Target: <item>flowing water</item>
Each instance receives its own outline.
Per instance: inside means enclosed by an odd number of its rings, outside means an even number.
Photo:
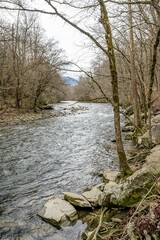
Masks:
[[[75,225],[58,230],[49,224],[42,221],[37,215],[38,210],[40,210],[45,201],[52,197],[61,196],[63,191],[70,191],[78,193],[82,193],[86,187],[99,183],[100,180],[97,174],[107,167],[116,169],[118,165],[116,156],[115,143],[111,143],[114,138],[113,117],[112,107],[107,104],[103,104],[63,102],[54,106],[54,111],[61,111],[65,108],[66,115],[57,117],[20,125],[4,127],[0,129],[0,198],[1,202],[0,213],[0,239],[27,240],[33,239],[42,240],[80,240],[82,231],[85,229],[85,224],[79,220]],[[76,111],[69,111],[72,107],[80,109]]]

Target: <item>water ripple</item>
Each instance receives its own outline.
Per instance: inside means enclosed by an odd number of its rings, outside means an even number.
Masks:
[[[0,232],[1,239],[17,239],[24,240],[35,239],[76,240],[81,239],[81,233],[85,226],[79,220],[75,227],[69,227],[60,231],[57,230],[37,217],[37,212],[48,198],[59,195],[64,191],[73,191],[81,193],[88,185],[92,185],[98,183],[100,179],[95,175],[106,167],[117,168],[115,145],[110,140],[114,138],[113,123],[113,114],[111,106],[106,104],[99,104],[77,103],[75,107],[80,107],[82,110],[73,114],[50,119],[43,120],[33,123],[14,126],[1,129],[0,147],[0,159],[1,163],[0,170],[0,174],[1,208],[3,212],[0,217],[2,228]],[[68,102],[55,105],[56,110],[70,107]]]

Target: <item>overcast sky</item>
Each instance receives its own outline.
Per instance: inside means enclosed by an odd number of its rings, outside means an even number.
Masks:
[[[94,57],[94,54],[88,46],[89,46],[89,42],[86,37],[68,24],[63,22],[61,19],[53,15],[39,14],[39,20],[40,24],[44,29],[46,34],[49,38],[53,38],[59,42],[59,47],[63,49],[68,60],[74,62],[86,71],[90,69],[90,64]],[[34,7],[43,9],[51,11],[51,8],[46,5],[43,0],[33,0],[35,1],[28,0],[29,6],[31,3]],[[16,20],[15,14],[16,13],[8,11],[4,11],[4,15],[9,21],[15,18]],[[76,12],[67,12],[68,11],[63,5],[61,9],[61,12],[65,11],[67,14],[76,16]],[[78,78],[80,75],[80,73],[74,73],[68,72],[67,75]]]
[[[43,15],[39,15],[39,19],[41,26],[45,29],[46,33],[49,38],[53,38],[59,42],[59,47],[63,49],[69,61],[72,61],[79,65],[86,70],[89,69],[90,63],[93,58],[93,52],[90,51],[92,50],[88,48],[88,41],[85,36],[72,27],[66,23],[65,23],[60,19],[58,17],[42,14]],[[68,72],[68,75],[75,77],[79,77],[80,73],[75,73]],[[43,9],[44,7],[43,3],[42,6],[40,3],[41,0],[36,3],[37,7],[41,6]]]
[[[72,27],[65,23],[61,20],[56,17],[52,16],[45,15],[41,15],[40,18],[40,22],[41,26],[45,29],[46,33],[49,38],[53,37],[56,40],[58,40],[60,48],[64,50],[66,55],[68,59],[69,60],[74,62],[82,67],[86,68],[86,66],[89,67],[89,64],[91,60],[91,54],[90,50],[86,47],[85,46],[86,42],[86,38],[80,33]],[[75,76],[80,74],[73,73],[74,77]]]

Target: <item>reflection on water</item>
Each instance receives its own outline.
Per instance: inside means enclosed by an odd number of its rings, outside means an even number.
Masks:
[[[114,138],[113,123],[113,113],[110,105],[104,104],[75,103],[74,106],[82,109],[70,115],[62,116],[55,118],[37,121],[34,123],[19,125],[0,129],[0,159],[1,163],[0,170],[0,179],[1,205],[0,212],[3,211],[0,217],[1,224],[0,237],[3,239],[15,239],[26,240],[33,239],[76,240],[81,239],[81,233],[85,227],[79,220],[74,227],[70,227],[60,230],[55,229],[54,227],[44,222],[37,216],[37,212],[46,200],[54,196],[58,196],[64,191],[71,191],[81,193],[89,185],[97,184],[99,180],[96,174],[100,172],[106,167],[117,168],[115,148],[115,144],[110,141]],[[74,104],[65,102],[54,106],[56,112],[63,109],[67,110]]]

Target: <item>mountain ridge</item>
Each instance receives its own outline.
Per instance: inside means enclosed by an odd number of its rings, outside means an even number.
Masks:
[[[75,79],[75,78],[68,76],[64,76],[63,79],[64,80],[66,84],[71,85],[73,86],[78,84],[78,80]]]

